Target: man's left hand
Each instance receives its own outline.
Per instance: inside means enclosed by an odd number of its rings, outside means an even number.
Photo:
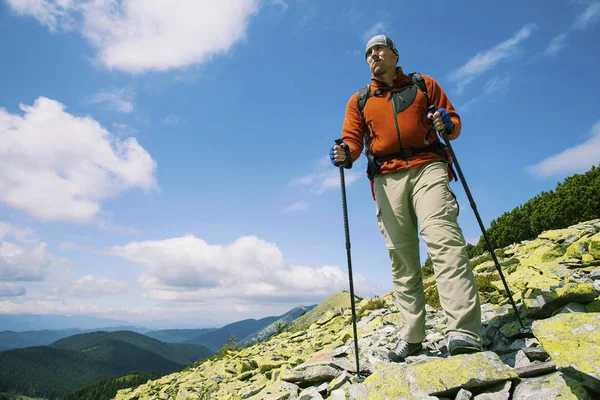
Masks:
[[[432,115],[430,112],[429,117],[432,121],[435,129],[441,133],[450,134],[454,129],[454,124],[451,120],[450,115],[445,108],[440,108]]]

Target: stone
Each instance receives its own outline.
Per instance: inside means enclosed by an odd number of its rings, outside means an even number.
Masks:
[[[523,379],[515,388],[512,398],[514,400],[547,400],[551,399],[572,400],[591,400],[593,399],[585,389],[579,384],[570,382],[568,383],[560,372],[556,372],[551,374],[539,377]]]
[[[461,355],[446,359],[437,359],[426,363],[414,365],[402,365],[398,364],[378,365],[375,372],[365,380],[365,384],[373,395],[392,398],[401,398],[405,396],[420,396],[443,395],[461,388],[472,389],[511,379],[518,377],[494,352],[482,352],[473,354]]]
[[[473,400],[510,400],[510,392],[512,385],[511,381],[501,383],[497,384],[492,387],[486,389],[484,393],[479,394],[475,396]]]
[[[594,390],[600,392],[600,313],[571,313],[567,314],[560,314],[548,319],[535,321],[532,326],[536,337],[560,370]]]
[[[471,392],[467,390],[463,389],[460,389],[456,396],[454,400],[471,400],[473,396]]]
[[[309,387],[309,388],[302,390],[299,395],[298,400],[323,400],[322,396],[319,392],[316,387]]]
[[[565,313],[581,312],[585,313],[586,311],[586,305],[584,304],[571,302],[553,313],[553,315]]]

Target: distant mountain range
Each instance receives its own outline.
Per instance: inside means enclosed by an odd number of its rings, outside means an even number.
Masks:
[[[43,346],[48,345],[56,341],[74,335],[95,332],[100,330],[109,332],[126,330],[141,333],[146,332],[146,329],[137,330],[136,327],[121,326],[117,327],[105,327],[98,329],[85,330],[70,328],[72,329],[50,330],[28,331],[24,332],[4,331],[0,332],[0,351],[35,346]]]
[[[185,343],[198,337],[204,334],[212,332],[218,329],[216,328],[206,328],[202,329],[180,329],[160,330],[144,333],[148,336],[164,342],[171,343]]]
[[[0,314],[0,331],[6,331],[23,332],[28,331],[51,330],[78,329],[83,331],[94,330],[106,327],[122,327],[128,330],[137,331],[144,333],[150,331],[150,329],[134,325],[129,322],[121,320],[92,317],[83,315],[71,316],[62,315],[28,314]]]
[[[9,392],[48,398],[70,394],[73,399],[79,394],[122,385],[127,381],[143,380],[149,374],[165,374],[180,370],[193,363],[216,353],[234,336],[239,346],[246,346],[267,339],[316,306],[298,306],[284,314],[260,319],[248,319],[232,323],[219,328],[153,330],[131,325],[125,321],[87,317],[72,317],[52,315],[0,315],[0,329],[8,326],[10,330],[0,331],[0,392]],[[133,370],[137,372],[125,379]],[[95,327],[104,324],[101,330]]]
[[[254,319],[248,319],[232,323],[218,329],[203,334],[193,339],[187,341],[187,343],[199,344],[205,346],[215,352],[228,343],[230,336],[234,336],[237,340],[238,345],[245,345],[254,343],[258,340],[265,340],[276,332],[276,326],[278,322],[283,326],[314,308],[315,304],[311,306],[299,306],[282,315],[263,318],[258,320]]]

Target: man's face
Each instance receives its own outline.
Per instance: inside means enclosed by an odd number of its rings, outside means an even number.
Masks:
[[[387,47],[383,46],[373,46],[367,54],[367,62],[370,68],[374,75],[381,75],[391,70],[396,70],[397,56],[393,51]]]

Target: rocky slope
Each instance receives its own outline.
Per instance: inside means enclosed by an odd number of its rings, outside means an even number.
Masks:
[[[230,351],[220,358],[213,358],[181,372],[169,375],[136,388],[119,391],[115,399],[303,399],[406,399],[501,400],[596,399],[600,398],[600,242],[600,220],[593,220],[560,230],[545,232],[536,239],[505,248],[500,254],[501,267],[519,308],[526,330],[520,329],[493,263],[482,258],[472,260],[482,298],[484,349],[481,353],[449,357],[445,347],[445,317],[442,311],[428,306],[427,333],[424,351],[402,363],[389,363],[386,352],[395,344],[397,331],[403,320],[392,303],[391,293],[379,299],[364,299],[357,304],[360,371],[357,375],[348,293],[344,294],[346,301],[328,309],[316,307],[320,314],[313,313],[313,322],[283,333],[249,347]],[[435,285],[431,277],[426,282],[431,303],[435,304]]]

